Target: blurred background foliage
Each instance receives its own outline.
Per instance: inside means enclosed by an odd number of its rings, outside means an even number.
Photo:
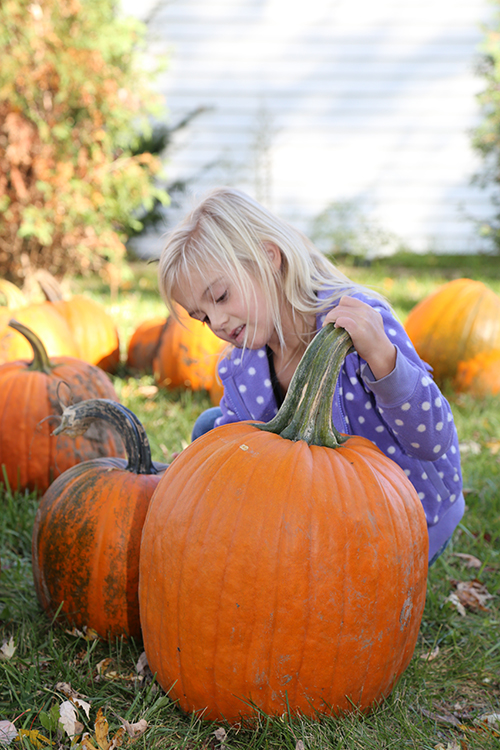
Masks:
[[[146,26],[135,19],[119,17],[113,0],[45,0],[39,4],[30,0],[6,0],[0,4],[0,248],[0,275],[15,282],[24,279],[27,265],[32,269],[43,268],[58,276],[68,273],[82,275],[120,267],[126,256],[125,243],[131,234],[141,229],[140,217],[157,203],[168,204],[168,194],[161,182],[162,163],[158,154],[153,154],[140,145],[152,137],[152,122],[165,118],[164,101],[155,91],[154,81],[161,68],[146,53]]]

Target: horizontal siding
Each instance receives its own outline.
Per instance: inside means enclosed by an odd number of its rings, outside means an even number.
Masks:
[[[479,238],[475,224],[493,215],[489,194],[470,182],[481,163],[471,147],[470,133],[479,120],[477,96],[485,84],[474,72],[483,35],[481,27],[493,10],[487,0],[336,0],[310,0],[297,6],[286,0],[171,0],[157,5],[151,0],[123,0],[123,10],[149,20],[151,53],[168,53],[170,64],[158,84],[165,95],[172,126],[199,108],[203,109],[184,129],[177,131],[165,159],[169,179],[188,181],[186,200],[166,211],[166,227],[181,217],[188,205],[208,188],[218,184],[232,184],[246,190],[307,232],[313,218],[332,202],[351,201],[361,206],[368,217],[417,251],[459,252],[488,246]],[[156,235],[145,242],[156,249],[162,244]]]

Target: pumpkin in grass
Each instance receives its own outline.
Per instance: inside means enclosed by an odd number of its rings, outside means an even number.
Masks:
[[[153,369],[153,361],[159,347],[161,336],[166,324],[166,320],[165,316],[158,316],[153,318],[145,320],[139,324],[132,334],[127,349],[127,357],[126,364],[129,369],[141,373],[150,373]]]
[[[406,330],[420,357],[432,367],[434,377],[439,381],[455,378],[459,362],[472,359],[481,352],[500,348],[500,297],[482,282],[461,278],[444,284],[414,307],[410,312],[405,323]]]
[[[6,315],[4,311],[0,317],[0,364],[21,359],[29,359],[32,355],[31,346],[26,337],[16,330],[8,325],[9,319],[14,318],[32,331],[41,341],[49,357],[58,357],[63,356],[78,357],[78,349],[69,326],[61,314],[48,302],[43,302],[12,310]]]
[[[139,550],[142,527],[151,496],[166,465],[153,463],[146,434],[138,418],[124,406],[111,400],[91,399],[66,408],[56,433],[78,436],[91,424],[104,420],[112,425],[125,440],[128,460],[116,457],[100,458],[84,462],[67,470],[53,483],[42,497],[35,519],[32,544],[32,556],[35,587],[40,604],[51,618],[57,615],[60,622],[80,629],[86,626],[95,630],[103,639],[123,636],[140,637],[138,593]]]
[[[191,318],[182,308],[178,307],[177,311],[178,321],[175,316],[170,316],[167,320],[153,364],[154,377],[158,385],[172,389],[180,387],[194,390],[205,390],[209,391],[216,376],[217,365],[220,354],[227,344],[220,339],[205,325],[201,321]]]
[[[482,398],[500,394],[500,349],[490,350],[477,355],[473,358],[464,362],[459,362],[456,376],[454,382],[454,388],[459,392],[464,392],[478,398]]]
[[[17,321],[11,320],[10,327],[29,342],[32,358],[0,364],[0,465],[4,465],[8,482],[12,488],[45,491],[53,479],[70,467],[84,460],[110,455],[124,456],[123,445],[119,437],[104,424],[93,425],[86,435],[74,440],[63,435],[58,437],[52,433],[58,424],[62,410],[61,402],[75,402],[94,397],[106,398],[118,401],[118,397],[108,376],[99,368],[72,357],[49,357],[40,339],[28,328]],[[0,483],[4,477],[0,471]]]
[[[428,534],[423,508],[417,494],[404,472],[369,440],[355,436],[340,436],[332,426],[331,405],[338,372],[351,341],[347,333],[330,324],[317,334],[300,363],[278,415],[268,424],[245,422],[221,426],[198,438],[176,458],[154,492],[143,530],[140,561],[139,598],[143,638],[148,664],[162,686],[184,711],[199,711],[205,719],[236,721],[259,710],[268,714],[301,713],[315,718],[317,714],[369,709],[389,694],[412,657],[424,608],[427,576]]]
[[[77,356],[85,361],[97,366],[109,373],[115,373],[120,360],[120,346],[118,330],[115,321],[107,312],[103,305],[84,295],[75,295],[66,300],[60,299],[51,303],[67,322],[77,346]]]

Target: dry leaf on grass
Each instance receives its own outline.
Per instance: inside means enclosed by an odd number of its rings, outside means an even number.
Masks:
[[[4,642],[0,648],[0,659],[6,660],[11,659],[15,652],[16,648],[13,637],[12,635],[9,640]]]
[[[466,564],[466,568],[471,568],[480,569],[482,566],[482,562],[476,557],[470,554],[462,553],[453,553],[453,556],[462,559]]]
[[[488,607],[486,606],[486,602],[494,597],[488,591],[483,583],[477,579],[473,579],[469,581],[458,581],[452,580],[451,583],[456,589],[456,595],[463,606],[473,611],[479,610],[484,611],[488,611]]]
[[[7,745],[11,743],[18,735],[17,729],[13,723],[7,720],[0,720],[0,745]]]
[[[439,650],[440,652],[439,646],[437,646],[431,650],[420,655],[420,658],[425,661],[433,661],[439,654]]]

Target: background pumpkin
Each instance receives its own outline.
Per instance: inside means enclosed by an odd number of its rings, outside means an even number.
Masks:
[[[216,376],[216,368],[220,353],[225,348],[226,344],[201,322],[190,317],[180,306],[177,311],[179,321],[172,315],[167,320],[153,364],[154,377],[158,385],[172,389],[177,387],[188,388],[192,390],[210,390]]]
[[[460,278],[444,284],[414,307],[406,319],[405,328],[420,357],[433,368],[433,376],[438,381],[455,378],[459,362],[471,359],[481,352],[500,348],[500,297],[481,282],[465,278]]]
[[[314,717],[319,712],[365,710],[388,694],[408,664],[414,650],[425,601],[428,541],[424,512],[416,492],[402,470],[369,441],[359,437],[342,438],[331,426],[331,404],[337,375],[351,339],[329,325],[315,337],[300,364],[279,414],[269,425],[238,423],[219,427],[196,440],[175,459],[153,495],[143,531],[141,548],[139,598],[144,644],[150,667],[165,690],[186,711],[201,711],[204,718],[234,721],[253,712],[252,703],[267,714],[298,712]],[[318,385],[323,377],[325,383],[318,399]],[[301,397],[307,372],[307,392]]]
[[[29,344],[33,358],[0,364],[0,422],[2,426],[0,433],[0,466],[4,464],[8,481],[12,488],[46,490],[54,478],[76,463],[92,458],[109,455],[124,456],[124,449],[120,438],[104,424],[93,425],[87,434],[75,439],[52,434],[52,430],[59,423],[62,412],[61,400],[77,402],[92,397],[102,397],[118,401],[118,397],[108,376],[99,368],[72,357],[49,357],[41,341],[29,328],[13,320],[10,324]]]
[[[457,391],[462,392],[466,392],[475,397],[482,398],[500,393],[500,349],[496,349],[490,351],[482,352],[472,359],[458,363],[457,375],[454,381],[454,386]]]
[[[140,634],[138,595],[139,552],[142,527],[151,496],[166,465],[153,463],[146,434],[139,420],[125,406],[108,400],[92,399],[69,407],[64,412],[59,434],[77,435],[95,420],[107,420],[118,430],[126,442],[128,460],[110,457],[87,461],[69,469],[56,480],[42,497],[34,523],[32,550],[33,572],[36,592],[40,604],[51,618],[57,614],[62,622],[81,629],[86,626],[93,629],[104,639],[123,635],[138,638]]]
[[[141,322],[133,332],[127,348],[127,359],[126,364],[129,369],[142,373],[150,373],[153,369],[153,361],[159,347],[161,336],[166,324],[166,318],[158,316]]]

